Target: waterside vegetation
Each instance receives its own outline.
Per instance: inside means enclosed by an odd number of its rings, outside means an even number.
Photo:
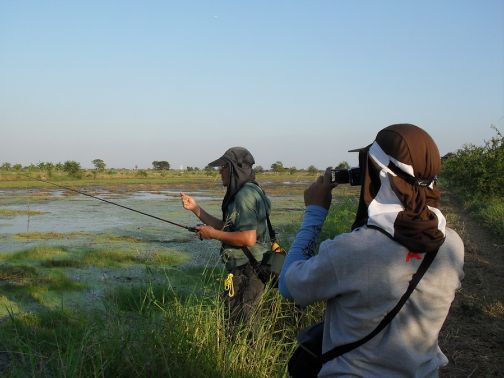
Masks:
[[[139,377],[161,376],[174,377],[286,377],[286,362],[295,345],[295,336],[298,330],[321,319],[324,313],[321,305],[302,310],[280,297],[274,288],[266,292],[250,324],[245,324],[230,338],[221,301],[223,272],[220,265],[195,266],[186,264],[188,256],[176,250],[142,253],[144,240],[134,235],[95,235],[91,233],[28,232],[16,234],[15,238],[33,241],[40,245],[0,255],[0,375],[16,377],[27,376],[39,377],[96,376]],[[503,151],[502,136],[497,129],[497,136],[483,147],[466,146],[443,161],[443,170],[440,183],[443,190],[457,195],[481,222],[498,235],[503,229]],[[463,287],[462,291],[440,339],[452,362],[441,374],[447,376],[479,374],[490,376],[497,373],[503,364],[494,348],[479,348],[482,357],[463,354],[462,350],[471,350],[469,343],[488,342],[502,335],[503,311],[502,300],[492,299],[491,306],[476,294],[473,286]],[[222,190],[217,172],[201,170],[172,171],[134,170],[116,170],[112,173],[103,168],[85,172],[80,178],[53,170],[52,174],[31,168],[29,174],[61,184],[93,191],[96,187],[112,189],[118,193],[139,190],[153,191],[168,187],[175,190],[204,188],[217,192]],[[344,185],[336,189],[334,202],[322,231],[321,240],[349,230],[357,207],[358,190]],[[293,174],[287,170],[281,172],[258,172],[258,178],[270,195],[297,195],[302,209],[301,193],[317,173],[305,171]],[[300,208],[278,207],[275,225],[282,235],[283,247],[288,248],[301,220]],[[24,168],[14,171],[10,168],[0,170],[0,188],[39,189],[39,200],[46,200],[43,192],[48,185],[20,175]],[[492,333],[484,340],[463,336],[476,327],[470,321],[475,317],[492,321]],[[71,238],[90,238],[89,246],[57,246],[58,241]],[[467,271],[481,263],[468,249]],[[484,286],[486,275],[481,274],[479,285]],[[468,329],[457,325],[472,324]],[[3,217],[13,216],[4,210]],[[51,240],[57,245],[46,245]],[[5,199],[2,205],[12,203]]]

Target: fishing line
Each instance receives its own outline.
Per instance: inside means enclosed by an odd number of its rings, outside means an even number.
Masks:
[[[74,192],[84,195],[103,202],[123,208],[146,216],[168,223],[173,225],[179,227],[183,228],[191,232],[198,232],[194,227],[187,226],[165,219],[143,212],[108,200],[99,197],[65,186],[61,185],[45,180],[37,178],[18,172],[18,174],[29,178],[33,180],[49,184]]]

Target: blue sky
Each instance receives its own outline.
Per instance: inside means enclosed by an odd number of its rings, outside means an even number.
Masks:
[[[203,167],[233,145],[245,146],[254,154],[257,164],[267,168],[277,160],[290,167],[305,168],[312,164],[321,169],[345,160],[354,165],[358,160],[346,150],[370,143],[381,128],[394,123],[413,123],[426,129],[436,141],[442,154],[461,148],[466,143],[480,145],[495,135],[491,123],[504,132],[504,0],[386,1],[341,0],[271,1],[20,1],[0,0],[0,162],[23,163],[76,161],[89,168],[93,159],[102,158],[109,168],[150,168],[153,160],[168,160],[174,168],[189,166]]]

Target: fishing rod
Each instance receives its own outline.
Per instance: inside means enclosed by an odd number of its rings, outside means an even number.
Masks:
[[[183,225],[172,221],[149,214],[126,206],[86,193],[66,186],[61,185],[45,180],[40,179],[29,175],[17,172],[18,174],[29,178],[33,180],[53,185],[64,189],[70,191],[78,193],[109,204],[113,205],[135,212],[158,220],[183,228],[191,232],[197,232],[196,228],[188,226]]]

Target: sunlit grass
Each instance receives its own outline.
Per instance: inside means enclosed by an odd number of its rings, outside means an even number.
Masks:
[[[232,337],[228,328],[217,286],[212,293],[206,294],[194,286],[192,295],[181,297],[167,283],[163,284],[112,289],[102,302],[107,311],[75,312],[63,307],[29,314],[11,315],[10,320],[0,324],[0,347],[9,357],[9,365],[5,373],[14,376],[109,376],[120,377],[143,376],[200,377],[274,377],[285,376],[286,360],[295,344],[294,336],[298,329],[319,320],[323,313],[321,307],[314,307],[309,311],[303,312],[280,297],[276,290],[269,290],[264,294],[251,322],[235,329]],[[206,284],[204,279],[198,285]]]
[[[0,216],[13,217],[15,216],[28,215],[32,216],[37,215],[43,214],[45,213],[41,211],[27,210],[18,210],[4,209],[0,209]]]
[[[15,287],[28,291],[51,290],[59,291],[64,290],[73,290],[82,288],[85,286],[71,279],[61,271],[47,270],[38,269],[31,266],[16,266],[2,265],[0,268],[0,279],[4,285],[7,284],[12,289]]]
[[[335,198],[324,223],[320,237],[320,239],[334,238],[336,235],[351,231],[351,226],[355,220],[355,216],[358,203],[358,197],[348,195],[344,196],[339,196]]]
[[[105,248],[101,249],[91,249],[84,252],[82,257],[80,260],[83,265],[101,267],[110,266],[108,267],[130,266],[136,264],[162,264],[173,265],[183,263],[188,257],[180,252],[170,251],[145,252],[134,249],[118,248]]]
[[[0,293],[10,303],[22,305],[33,303],[38,305],[36,314],[12,310],[10,320],[0,323],[0,349],[9,356],[4,373],[10,376],[100,376],[129,377],[134,376],[201,377],[280,377],[286,374],[286,362],[295,344],[295,336],[298,330],[321,319],[323,315],[323,305],[313,306],[308,310],[301,310],[282,298],[276,290],[270,290],[264,295],[251,323],[235,329],[232,336],[225,318],[221,296],[224,275],[221,264],[216,267],[181,267],[189,256],[175,249],[145,247],[141,240],[131,236],[99,235],[88,244],[71,247],[40,246],[19,251],[0,258],[7,265],[25,266],[20,272],[5,270],[6,275],[24,274],[24,278],[0,289]],[[345,198],[353,193],[342,191],[336,196],[323,233],[323,238],[348,230],[353,220],[347,213],[357,204]],[[75,278],[92,267],[96,267],[88,277],[97,274],[101,276],[90,284],[93,291],[99,292],[96,301],[86,305],[86,312],[79,308],[74,312],[66,304],[71,291],[77,293],[85,287]],[[292,205],[286,201],[287,212],[276,217],[275,228],[288,239],[297,230],[303,214],[303,204]],[[135,266],[145,266],[145,273],[135,268],[129,271],[126,286],[116,279],[115,272]],[[64,239],[69,234],[60,234],[46,239]],[[103,272],[107,272],[107,280],[101,281]],[[26,238],[41,236],[33,233]]]
[[[319,237],[320,241],[325,239],[332,238],[341,233],[350,232],[352,224],[355,220],[355,216],[358,203],[358,199],[352,191],[344,190],[333,194],[333,200]],[[303,210],[292,215],[290,221],[283,223],[279,223],[279,227],[275,227],[280,235],[280,240],[282,247],[289,249],[302,220],[304,212],[304,207]],[[281,235],[285,235],[284,239]]]
[[[0,348],[9,355],[8,374],[14,376],[104,376],[127,377],[133,376],[212,377],[285,377],[286,361],[295,344],[295,335],[300,328],[319,320],[323,315],[322,306],[316,306],[307,311],[301,311],[291,303],[281,298],[276,290],[270,290],[263,297],[251,322],[233,330],[233,337],[225,318],[221,297],[223,278],[222,266],[181,268],[176,267],[188,259],[186,255],[176,250],[164,249],[149,251],[143,249],[142,244],[128,238],[106,237],[100,241],[112,241],[108,247],[39,247],[19,251],[4,258],[5,264],[28,264],[24,271],[26,278],[21,285],[12,285],[0,293],[13,303],[38,303],[38,312],[31,314],[11,312],[10,320],[0,324]],[[115,282],[106,287],[101,302],[93,303],[89,312],[74,312],[65,307],[64,293],[81,289],[78,283],[64,273],[66,268],[79,269],[94,267],[110,269],[130,267],[135,265],[145,265],[145,281],[133,280],[134,284],[120,285]],[[303,213],[300,209],[297,220],[284,219],[280,227],[296,229]],[[118,247],[117,243],[125,242],[129,247]]]
[[[37,283],[37,286],[43,286],[49,290],[56,291],[79,290],[87,286],[83,284],[68,277],[65,273],[60,270],[51,270],[41,277]]]
[[[135,243],[139,243],[143,241],[139,238],[135,237],[126,235],[117,235],[105,234],[101,234],[96,237],[96,242],[116,242]]]
[[[17,261],[21,261],[25,263],[32,262],[30,263],[39,262],[45,260],[59,258],[63,258],[71,256],[71,254],[66,247],[58,247],[46,246],[40,245],[35,247],[11,253],[5,254],[0,254],[0,260],[8,261],[13,262]]]
[[[185,262],[188,258],[187,254],[173,250],[146,251],[130,248],[72,248],[59,246],[37,246],[32,248],[10,253],[0,254],[0,261],[7,261],[12,263],[19,262],[27,263],[48,267],[83,267],[87,266],[106,267],[130,266],[136,264],[176,265]]]
[[[81,232],[70,232],[66,233],[54,232],[24,232],[20,233],[13,234],[15,239],[24,240],[50,240],[67,239],[79,237],[89,236],[89,233]]]
[[[10,313],[19,313],[22,309],[15,301],[11,301],[8,297],[2,294],[0,294],[0,318],[4,317]]]
[[[104,267],[105,266],[115,267],[135,264],[140,262],[141,260],[136,252],[130,250],[120,249],[97,249],[95,250],[90,250],[84,254],[80,261],[85,265],[90,266]]]
[[[89,268],[93,268],[121,269],[139,265],[160,267],[178,265],[187,259],[187,255],[171,250],[163,250],[152,252],[142,252],[131,249],[104,249],[59,247],[39,246],[19,251],[0,255],[0,294],[7,298],[12,309],[16,313],[26,306],[32,306],[50,308],[58,307],[66,294],[87,289],[90,284],[95,285],[100,279],[96,274],[89,276],[91,282],[77,280],[71,277],[70,269],[82,271]],[[115,279],[110,284],[117,286]],[[72,294],[73,298],[79,299]]]
[[[504,239],[504,202],[502,198],[488,198],[486,199],[474,199],[466,203],[467,208],[479,218],[486,226],[490,230]]]

